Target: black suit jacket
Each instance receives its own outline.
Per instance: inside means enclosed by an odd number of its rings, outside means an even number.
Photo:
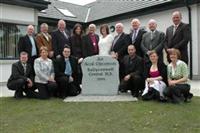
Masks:
[[[191,35],[190,34],[190,30],[189,25],[181,22],[177,28],[174,35],[173,36],[173,32],[174,26],[173,25],[167,28],[166,33],[165,43],[165,47],[166,49],[171,48],[175,48],[180,50],[181,54],[181,60],[186,61],[184,62],[188,63],[188,50],[187,52],[188,47],[188,43],[190,39]]]
[[[136,54],[141,57],[143,57],[143,53],[141,49],[141,43],[143,34],[147,32],[143,29],[139,29],[137,36],[134,43],[133,44],[135,46],[136,50]],[[129,44],[132,44],[132,41],[133,31],[129,34],[129,40],[130,38],[129,42],[130,40]]]
[[[119,59],[121,59],[126,55],[128,54],[127,49],[130,42],[130,40],[129,35],[128,35],[124,33],[122,33],[120,37],[116,42],[114,46],[112,44],[111,51],[117,52],[118,54]]]
[[[34,81],[34,77],[33,70],[30,64],[27,63],[26,72],[26,74],[24,74],[24,69],[20,61],[17,62],[13,64],[12,65],[12,70],[11,75],[8,80],[8,85],[11,81],[19,79],[24,79],[26,82],[27,78],[28,78],[32,80],[33,81]]]
[[[93,46],[92,40],[90,38],[89,34],[88,34],[84,36],[83,39],[83,48],[84,46],[83,52],[83,56],[86,57],[90,56],[95,55],[93,51],[94,47]],[[95,35],[97,43],[97,45],[98,47],[99,37],[96,33]],[[99,46],[98,48],[98,54],[99,52]]]
[[[70,45],[69,36],[70,38],[70,33],[67,31],[65,31],[65,32],[68,37],[68,38],[65,37],[62,32],[59,31],[61,30],[57,30],[53,32],[52,32],[51,36],[52,34],[52,46],[54,53],[55,56],[60,55],[62,55],[62,53],[64,46],[64,45],[68,44],[66,45]]]
[[[131,59],[130,60],[130,56],[128,55],[126,55],[122,60],[121,65],[122,63],[122,69],[123,67],[121,74],[122,74],[121,77],[122,78],[127,75],[130,74],[132,76],[136,75],[139,76],[143,77],[143,68],[144,64],[142,58],[136,55],[135,58]]]
[[[66,65],[65,60],[63,56],[62,55],[59,59],[58,57],[54,63],[55,79],[56,79],[63,76],[68,76],[64,73],[65,71],[65,67]],[[72,77],[73,77],[75,82],[79,81],[77,80],[78,70],[78,61],[75,57],[71,56],[70,55],[69,60],[71,65],[72,71]]]
[[[18,44],[18,50],[19,54],[23,51],[27,52],[29,57],[29,60],[32,54],[32,45],[28,35],[24,35],[26,36],[20,37]],[[39,53],[38,49],[37,45],[38,46],[36,41],[34,37],[34,41],[36,46],[35,46],[37,51],[37,56]]]

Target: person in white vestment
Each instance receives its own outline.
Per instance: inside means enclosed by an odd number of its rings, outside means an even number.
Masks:
[[[110,33],[109,35],[109,30],[108,25],[104,24],[102,26],[101,24],[100,31],[100,32],[102,36],[100,37],[99,46],[99,55],[105,56],[109,56],[110,54],[111,47],[114,39],[112,35]]]

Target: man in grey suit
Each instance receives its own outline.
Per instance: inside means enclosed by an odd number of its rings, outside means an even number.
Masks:
[[[174,24],[167,28],[166,32],[166,36],[164,45],[168,56],[168,60],[170,63],[169,54],[171,52],[172,48],[178,49],[181,53],[181,60],[188,64],[188,43],[190,39],[190,30],[189,25],[182,22],[182,16],[180,12],[178,11],[174,11],[172,15],[172,20]]]
[[[142,39],[141,46],[142,51],[144,55],[145,63],[149,64],[148,63],[150,62],[149,58],[149,54],[153,51],[156,51],[159,56],[159,61],[163,61],[163,51],[162,53],[164,45],[165,35],[163,32],[156,30],[157,26],[157,22],[153,19],[151,19],[151,21],[150,19],[148,23],[149,29],[150,31],[144,34]]]

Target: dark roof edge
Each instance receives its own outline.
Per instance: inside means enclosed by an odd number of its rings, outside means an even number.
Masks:
[[[49,3],[50,5],[51,3],[52,2],[41,0],[11,0],[13,1],[7,0],[1,0],[0,3],[2,3],[12,5],[24,6],[25,7],[34,8],[38,10],[43,10],[47,8]]]
[[[57,23],[60,19],[51,18],[40,16],[38,16],[38,20],[39,20],[41,24],[41,22],[50,23]],[[87,23],[81,22],[73,21],[62,19],[67,22],[66,23],[68,23],[68,22],[74,24],[79,23],[83,25]]]

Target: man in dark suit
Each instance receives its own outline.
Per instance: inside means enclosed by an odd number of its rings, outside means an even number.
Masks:
[[[136,55],[136,50],[134,45],[129,45],[128,48],[128,54],[130,55],[127,55],[123,58],[122,63],[123,70],[122,74],[122,78],[119,87],[119,91],[124,92],[124,91],[131,90],[131,92],[134,97],[138,97],[139,95],[139,91],[142,90],[143,90],[144,86],[143,69],[144,64],[143,63],[142,58]]]
[[[70,47],[67,45],[65,45],[63,51],[63,55],[61,57],[57,58],[55,62],[54,63],[55,79],[59,87],[58,86],[59,90],[58,89],[59,97],[61,98],[65,98],[67,96],[74,96],[79,94],[81,90],[79,85],[77,77],[78,73],[78,60],[74,57],[70,56]]]
[[[84,46],[83,52],[83,56],[86,57],[94,55],[98,55],[99,53],[99,48],[98,43],[99,41],[99,37],[96,33],[95,35],[96,26],[94,24],[90,24],[89,27],[89,33],[83,37],[83,48]]]
[[[143,53],[141,49],[141,43],[143,34],[147,32],[143,29],[140,29],[140,23],[139,19],[133,19],[131,23],[132,27],[131,33],[129,35],[130,39],[130,43],[128,44],[133,44],[135,46],[136,50],[136,54],[141,57],[143,57]]]
[[[24,97],[23,94],[23,92],[25,92],[27,97],[31,98],[35,98],[37,97],[37,93],[33,91],[32,86],[33,88],[33,78],[34,80],[33,70],[31,66],[27,61],[28,61],[28,53],[24,52],[21,52],[20,55],[20,60],[12,65],[12,72],[10,78],[8,79],[7,86],[10,90],[15,90],[15,92],[14,97],[18,99]]]
[[[70,44],[70,43],[69,39],[70,35],[69,31],[66,30],[66,24],[64,20],[59,20],[58,23],[58,29],[56,31],[52,32],[52,44],[55,58],[56,57],[58,57],[62,55],[62,52],[65,44],[71,45]]]
[[[113,43],[111,47],[111,56],[118,59],[119,60],[123,59],[124,56],[128,54],[127,52],[127,48],[130,42],[128,41],[130,40],[128,35],[123,32],[123,24],[121,23],[117,23],[115,26],[117,34],[114,38],[114,39]]]
[[[181,60],[188,64],[188,43],[190,39],[191,35],[190,34],[190,30],[189,25],[182,22],[181,23],[182,17],[182,16],[180,12],[176,11],[172,13],[172,20],[174,24],[174,25],[171,26],[167,28],[166,33],[165,44],[165,49],[168,54],[168,61],[170,62],[169,56],[169,52],[173,51],[172,50],[172,48],[178,49],[181,53]]]
[[[27,52],[28,54],[28,61],[33,67],[34,61],[38,56],[38,50],[37,43],[34,36],[34,29],[33,25],[29,25],[27,28],[27,35],[24,36],[19,39],[18,46],[18,50],[19,54],[23,51]]]
[[[162,62],[163,60],[163,51],[165,38],[165,34],[163,32],[156,30],[157,26],[157,24],[155,20],[154,19],[150,19],[152,20],[149,20],[148,24],[149,28],[150,31],[144,34],[142,40],[141,45],[141,49],[143,53],[144,57],[145,63],[149,64],[150,62],[149,58],[149,54],[154,50],[158,54],[159,58],[159,61]]]

